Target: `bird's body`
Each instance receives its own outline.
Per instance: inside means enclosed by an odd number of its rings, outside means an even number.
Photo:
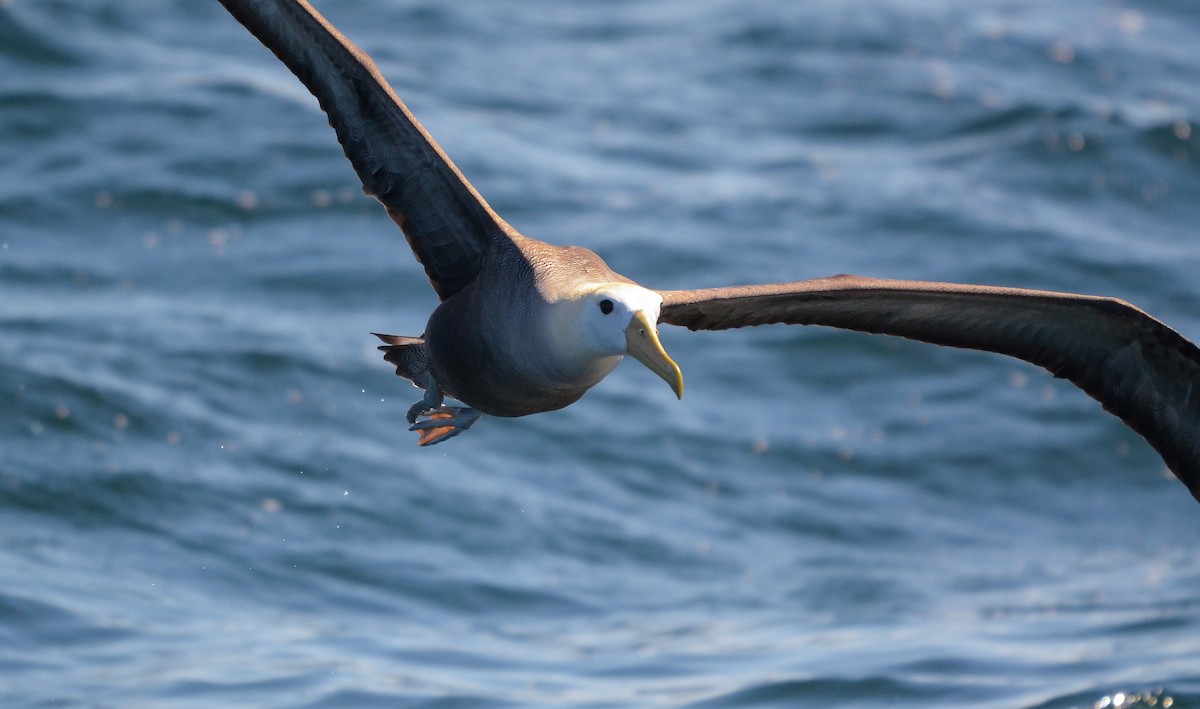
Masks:
[[[553,317],[556,310],[584,294],[570,284],[612,283],[626,280],[611,271],[598,255],[579,247],[559,247],[518,235],[501,243],[498,254],[486,261],[477,279],[441,303],[430,316],[424,335],[430,361],[430,372],[446,394],[486,414],[512,417],[559,409],[573,403],[614,368],[621,359],[620,353],[603,353],[598,357],[564,348],[558,335],[566,329]],[[462,322],[480,322],[480,329],[464,329]]]
[[[1200,395],[1200,349],[1139,309],[1116,299],[1044,291],[841,276],[788,283],[658,292],[612,271],[597,255],[581,247],[553,245],[523,236],[496,215],[394,93],[371,60],[303,0],[220,0],[224,6],[287,65],[317,98],[366,191],[379,200],[403,231],[441,301],[420,338],[383,335],[385,358],[426,394],[408,413],[422,445],[443,441],[469,428],[481,414],[520,416],[559,409],[576,401],[629,354],[663,378],[680,397],[683,377],[658,340],[657,323],[713,330],[773,323],[821,325],[906,337],[935,344],[996,352],[1029,361],[1075,383],[1147,439],[1196,498],[1200,499]],[[443,406],[443,395],[462,401],[467,407]]]

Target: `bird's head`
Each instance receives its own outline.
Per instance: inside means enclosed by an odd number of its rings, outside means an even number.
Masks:
[[[682,373],[677,365],[664,350],[658,337],[657,324],[662,298],[655,291],[630,283],[606,283],[585,287],[573,301],[569,321],[563,329],[576,349],[593,357],[609,358],[629,354],[669,384],[678,397],[682,398],[683,388]]]

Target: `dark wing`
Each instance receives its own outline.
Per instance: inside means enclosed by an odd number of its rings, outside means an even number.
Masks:
[[[998,352],[1030,362],[1074,383],[1149,441],[1192,494],[1200,501],[1200,397],[1200,352],[1195,345],[1137,308],[1117,299],[1018,289],[840,276],[782,284],[682,291],[660,291],[664,299],[659,321],[696,330],[715,330],[773,323],[820,325],[899,336],[940,345]]]
[[[494,238],[505,238],[511,229],[497,216],[463,176],[388,85],[369,56],[343,36],[304,0],[220,0],[228,11],[281,59],[317,98],[366,191],[379,200],[402,229],[439,296],[444,300],[465,286],[476,276]]]

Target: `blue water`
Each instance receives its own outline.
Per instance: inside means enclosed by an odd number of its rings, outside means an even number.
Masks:
[[[0,1],[0,706],[388,706],[1005,707],[1200,706],[1200,508],[1144,442],[1075,388],[1017,360],[844,332],[784,327],[716,333],[663,332],[688,381],[683,403],[646,369],[626,363],[578,404],[556,414],[484,422],[450,443],[421,451],[402,416],[419,394],[378,357],[370,331],[418,334],[437,301],[397,230],[360,189],[313,99],[218,3],[190,0]],[[594,248],[617,269],[653,287],[690,287],[856,273],[1119,295],[1200,339],[1200,4],[1159,0],[795,1],[693,0],[582,2],[323,0],[325,14],[365,49],[492,205],[524,234]]]

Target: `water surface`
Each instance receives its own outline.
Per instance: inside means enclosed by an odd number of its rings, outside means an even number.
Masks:
[[[689,382],[682,404],[651,373],[627,363],[577,405],[556,414],[484,422],[449,444],[419,451],[402,418],[419,393],[391,374],[368,332],[419,333],[436,299],[394,225],[361,191],[314,99],[215,2],[0,2],[0,704],[19,706],[906,706],[983,707],[1200,706],[1200,508],[1146,444],[1074,387],[1013,359],[808,327],[662,335]],[[532,237],[593,247],[617,269],[653,287],[689,287],[855,273],[1077,291],[1130,299],[1194,340],[1200,336],[1200,11],[1183,2],[868,1],[430,2],[327,0],[318,7],[369,53],[459,166],[507,220]]]

